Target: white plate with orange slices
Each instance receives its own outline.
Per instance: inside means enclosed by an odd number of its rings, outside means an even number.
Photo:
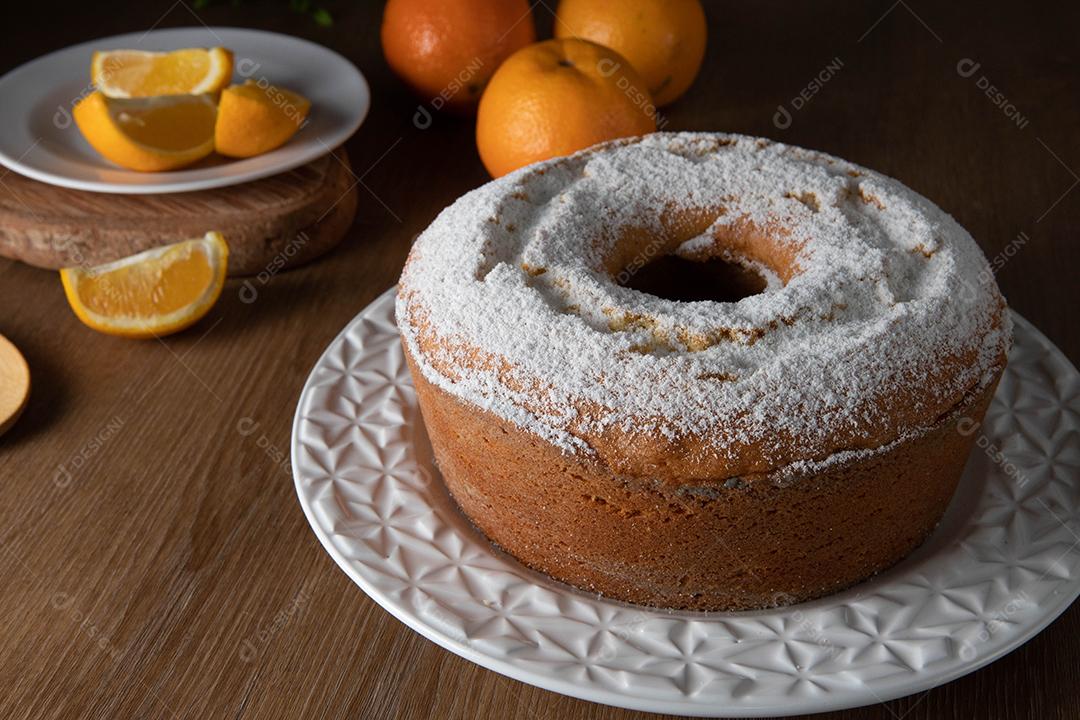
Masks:
[[[43,182],[87,191],[141,194],[183,192],[230,186],[280,173],[321,157],[344,142],[361,124],[370,106],[370,92],[364,77],[349,60],[321,45],[282,34],[238,28],[199,27],[159,30],[102,38],[59,50],[18,67],[0,78],[0,163],[14,171]],[[252,103],[253,96],[295,123],[284,140],[279,128],[263,128],[274,148],[248,157],[253,150],[244,146],[261,109]],[[191,48],[191,54],[159,63],[162,53]],[[141,83],[156,97],[140,97]],[[178,82],[183,94],[170,90]]]

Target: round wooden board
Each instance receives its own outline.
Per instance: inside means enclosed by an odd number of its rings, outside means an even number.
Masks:
[[[28,365],[19,350],[4,336],[0,334],[0,435],[7,431],[19,417],[27,402],[30,390],[30,375]]]
[[[276,271],[306,262],[331,249],[341,240],[355,216],[357,201],[356,183],[343,147],[331,154],[293,170],[267,178],[227,188],[193,192],[152,195],[129,195],[92,193],[53,186],[10,172],[0,178],[0,255],[48,269],[76,266],[91,267],[154,247],[220,230],[230,246],[228,275],[254,275],[266,270]]]

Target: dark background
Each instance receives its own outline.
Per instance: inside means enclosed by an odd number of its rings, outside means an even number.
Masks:
[[[353,315],[394,282],[411,240],[445,205],[488,179],[476,154],[471,120],[438,116],[426,131],[411,123],[417,103],[386,68],[378,43],[381,2],[325,3],[335,22],[326,28],[280,1],[194,6],[165,2],[4,3],[0,72],[65,45],[123,32],[198,24],[240,25],[296,34],[329,46],[357,63],[373,87],[372,113],[347,146],[362,189],[357,220],[341,248],[310,266],[274,277],[254,304],[240,303],[233,280],[207,320],[162,344],[124,342],[85,330],[67,308],[57,275],[0,259],[0,329],[26,353],[36,382],[28,412],[0,443],[0,573],[0,715],[12,718],[282,717],[600,719],[644,716],[562,697],[486,672],[418,637],[368,600],[321,550],[297,505],[290,480],[263,449],[234,431],[238,418],[252,418],[271,446],[288,449],[291,415],[307,372],[329,342]],[[694,88],[664,112],[669,130],[737,131],[826,151],[894,176],[956,216],[992,259],[1013,244],[997,275],[1011,306],[1033,322],[1075,362],[1080,358],[1080,334],[1076,321],[1080,164],[1080,3],[709,2],[705,1],[711,31],[705,64]],[[1080,673],[1080,610],[1074,607],[1034,640],[987,668],[925,694],[821,718],[1076,718]],[[54,469],[118,416],[123,425],[64,488],[53,484]],[[300,594],[307,599],[249,662],[240,661],[238,647]],[[801,109],[792,110],[792,99],[836,58],[840,68]],[[1020,128],[977,84],[985,76],[1025,120]],[[543,38],[552,24],[548,4],[534,10]],[[790,127],[777,128],[773,118],[781,104],[791,111]],[[965,58],[981,64],[970,78],[956,70]]]

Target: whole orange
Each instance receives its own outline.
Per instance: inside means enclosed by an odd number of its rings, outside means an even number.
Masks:
[[[525,0],[389,0],[385,7],[381,31],[383,51],[389,65],[422,99],[437,109],[444,107],[459,111],[474,110],[486,84],[501,62],[516,50],[535,41],[535,30],[530,4]]]
[[[643,78],[657,105],[664,106],[678,98],[690,87],[702,64],[706,43],[706,27],[705,16],[700,0],[560,0],[556,10],[555,37],[577,37],[591,40],[611,48],[626,57]]]
[[[655,107],[641,79],[627,61],[609,48],[581,39],[553,39],[523,48],[506,60],[491,79],[480,102],[477,121],[477,144],[481,159],[491,175],[496,178],[530,163],[569,154],[606,140],[649,133],[656,129]]]

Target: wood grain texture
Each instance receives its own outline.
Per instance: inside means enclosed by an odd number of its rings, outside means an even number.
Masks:
[[[153,195],[129,195],[86,192],[53,186],[13,173],[6,175],[0,198],[0,255],[52,270],[72,266],[91,267],[165,244],[200,236],[213,229],[225,235],[230,247],[228,275],[241,276],[298,266],[330,250],[340,242],[353,221],[357,205],[357,189],[346,152],[342,150],[284,173],[235,186],[194,192]]]
[[[295,271],[229,283],[212,314],[190,330],[162,341],[126,341],[94,334],[69,313],[56,274],[0,259],[0,330],[23,349],[36,383],[24,416],[0,441],[0,571],[0,718],[317,718],[499,720],[642,720],[656,717],[569,699],[501,677],[446,652],[401,625],[356,588],[318,545],[295,498],[285,459],[294,407],[309,368],[348,320],[395,281],[411,241],[448,203],[486,180],[467,119],[437,117],[425,130],[412,123],[419,103],[390,75],[378,47],[379,3],[335,4],[335,25],[324,31],[275,3],[216,4],[195,13],[208,24],[249,25],[303,35],[343,52],[364,71],[373,87],[372,113],[348,146],[360,192],[358,217],[338,251]],[[704,72],[686,97],[665,111],[667,128],[751,133],[823,150],[891,174],[938,203],[969,229],[990,257],[1002,257],[997,277],[1012,306],[1035,323],[1076,363],[1080,358],[1080,329],[1076,324],[1080,161],[1080,83],[1076,37],[1080,11],[1075,4],[875,2],[747,3],[706,0],[711,34]],[[818,716],[829,720],[1076,719],[1080,666],[1080,608],[1074,606],[1037,638],[983,670],[921,695],[870,707]],[[195,23],[188,6],[168,0],[63,4],[42,0],[21,5],[20,31],[0,45],[0,72],[52,49],[100,35]],[[978,85],[985,76],[1029,122],[1021,129]],[[843,64],[806,102],[791,103],[837,57]],[[981,66],[970,78],[957,73],[958,62],[970,58]],[[780,104],[792,114],[786,130],[772,123]],[[550,31],[551,15],[538,3],[541,36]]]

